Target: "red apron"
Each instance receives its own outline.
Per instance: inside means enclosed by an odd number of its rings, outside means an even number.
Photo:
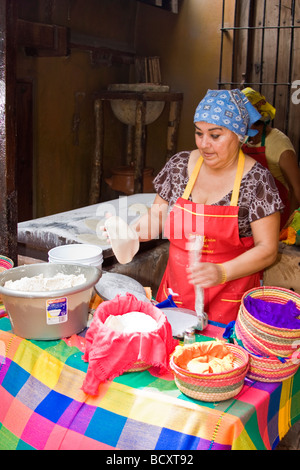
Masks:
[[[238,215],[239,209],[237,205],[240,185],[243,173],[245,157],[240,151],[239,163],[230,206],[218,206],[199,204],[188,200],[193,187],[203,162],[203,157],[198,160],[182,198],[178,199],[168,217],[165,225],[164,234],[170,241],[169,257],[166,269],[157,294],[157,300],[160,302],[166,299],[170,293],[169,288],[177,295],[172,297],[177,306],[193,310],[195,309],[195,295],[194,286],[187,281],[186,269],[189,264],[189,252],[188,245],[191,235],[196,234],[204,236],[204,244],[201,258],[202,262],[223,263],[240,255],[254,246],[253,237],[239,238]],[[248,290],[260,285],[260,275],[257,273],[250,276],[245,277],[210,288],[204,289],[204,311],[208,314],[209,320],[226,324],[236,319],[242,296]]]
[[[265,129],[264,129],[261,143],[261,147],[249,147],[246,143],[242,147],[243,152],[257,161],[262,165],[269,170],[269,167],[266,156],[265,137]],[[285,207],[281,214],[281,223],[280,228],[283,228],[287,221],[290,215],[290,211],[289,192],[282,182],[275,178],[274,179],[275,183],[279,192],[280,197]]]

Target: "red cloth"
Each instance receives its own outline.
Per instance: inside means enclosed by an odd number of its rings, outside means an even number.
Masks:
[[[173,339],[171,326],[163,312],[150,303],[137,300],[135,296],[128,294],[124,296],[117,296],[114,300],[104,302],[97,308],[92,322],[86,334],[86,347],[83,360],[89,362],[88,370],[82,388],[85,393],[97,396],[99,385],[107,380],[111,380],[125,372],[137,362],[143,362],[158,369],[160,373],[165,373],[169,366],[169,357],[179,342]],[[140,333],[123,333],[112,330],[103,324],[109,315],[122,315],[133,311],[139,311],[150,315],[158,323],[158,327],[154,332]]]
[[[202,205],[179,197],[170,214],[165,227],[165,236],[170,240],[169,257],[166,269],[157,294],[156,301],[163,302],[169,294],[169,287],[176,295],[172,298],[177,306],[193,310],[195,309],[195,292],[193,284],[187,282],[186,271],[189,261],[189,250],[190,234],[196,233],[205,237],[204,247],[201,256],[201,262],[217,263],[223,263],[238,256],[252,248],[253,244],[253,237],[239,238],[238,216],[239,206]],[[258,272],[254,274],[212,287],[204,289],[204,310],[208,315],[209,320],[225,324],[236,320],[243,294],[247,291],[260,285],[260,276]]]

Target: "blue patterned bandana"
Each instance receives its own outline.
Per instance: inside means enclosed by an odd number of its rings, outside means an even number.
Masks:
[[[196,110],[194,118],[194,123],[199,122],[205,122],[228,128],[230,130],[239,136],[241,140],[246,136],[254,136],[259,131],[250,129],[255,122],[261,119],[261,116],[243,93],[238,89],[233,90],[208,90],[207,94],[199,104]]]

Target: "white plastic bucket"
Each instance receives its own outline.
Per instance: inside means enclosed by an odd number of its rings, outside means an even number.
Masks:
[[[103,253],[101,248],[95,245],[89,244],[70,244],[68,245],[64,245],[58,246],[52,249],[48,253],[48,259],[49,263],[58,263],[79,264],[98,267],[97,268],[102,269],[103,257]]]

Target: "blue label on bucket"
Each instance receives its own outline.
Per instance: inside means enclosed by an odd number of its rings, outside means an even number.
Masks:
[[[46,301],[46,306],[47,324],[50,325],[62,323],[67,321],[68,320],[68,316],[67,297],[56,299],[51,299]]]

